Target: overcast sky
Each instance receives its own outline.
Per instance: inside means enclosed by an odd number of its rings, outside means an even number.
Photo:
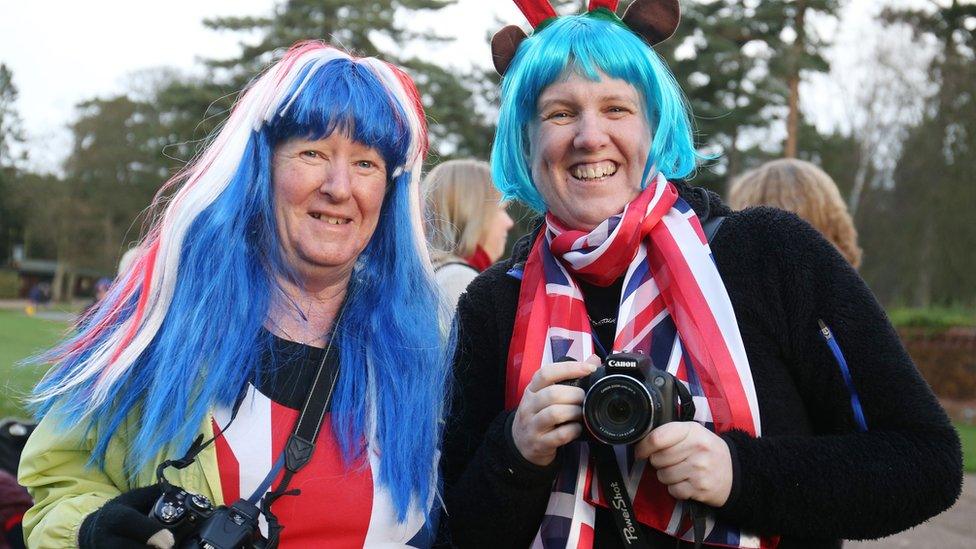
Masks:
[[[120,93],[128,89],[134,72],[155,67],[174,67],[186,70],[199,70],[199,59],[234,55],[238,51],[237,43],[247,35],[211,31],[201,24],[206,17],[237,15],[265,15],[271,12],[275,0],[167,0],[163,2],[112,0],[87,0],[80,2],[65,0],[0,0],[0,61],[11,69],[19,94],[17,105],[27,136],[32,168],[49,172],[68,155],[71,143],[67,126],[74,117],[74,105],[86,99]],[[517,23],[524,23],[512,2],[501,0],[462,0],[459,4],[423,19],[449,35],[446,29],[465,30],[451,47],[430,53],[436,61],[469,66],[475,60],[486,66],[491,56],[484,36],[494,26],[495,14]]]
[[[70,151],[71,143],[67,126],[74,117],[74,106],[82,100],[120,93],[131,88],[133,72],[162,66],[199,71],[198,59],[235,55],[238,42],[248,36],[210,31],[201,24],[206,17],[236,15],[269,15],[275,0],[169,0],[162,2],[111,0],[88,0],[81,2],[65,0],[0,0],[0,61],[10,68],[20,93],[17,106],[27,134],[31,168],[53,172]],[[488,65],[490,56],[485,34],[497,27],[496,18],[525,26],[524,19],[510,0],[460,0],[458,4],[421,18],[413,17],[441,33],[458,36],[456,41],[443,48],[421,52],[433,61],[457,66]],[[804,97],[805,111],[816,110],[821,118],[844,116],[830,85],[818,84]],[[866,21],[867,5],[875,5],[882,0],[856,0],[844,20],[856,25],[858,20]],[[847,33],[857,39],[857,33]]]

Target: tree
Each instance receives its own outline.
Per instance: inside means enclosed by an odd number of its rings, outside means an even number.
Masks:
[[[14,184],[19,175],[16,165],[17,159],[11,150],[11,145],[23,141],[19,115],[15,108],[18,91],[13,81],[12,71],[4,64],[0,63],[0,264],[6,263],[11,254],[12,245],[20,238],[22,231],[22,216],[12,205],[10,196],[13,191]]]
[[[788,87],[787,104],[787,136],[784,148],[784,156],[792,158],[797,156],[800,122],[800,88],[801,72],[806,71],[825,72],[830,67],[821,53],[826,43],[810,22],[809,16],[815,14],[834,15],[838,8],[838,0],[786,0],[773,2],[767,1],[762,3],[762,8],[774,16],[780,10],[784,16],[785,25],[781,31],[781,37],[785,34],[792,36],[789,47],[778,61]]]
[[[254,44],[242,43],[240,56],[230,59],[208,61],[211,67],[226,71],[229,76],[227,92],[242,87],[244,83],[285,49],[300,40],[319,38],[362,56],[379,56],[404,67],[417,82],[430,122],[430,129],[434,153],[443,157],[462,156],[487,157],[491,127],[479,108],[474,94],[483,75],[477,71],[460,72],[380,47],[381,42],[400,46],[413,41],[429,43],[443,42],[449,39],[432,33],[412,31],[402,22],[414,17],[416,12],[435,11],[452,4],[456,0],[389,0],[374,2],[350,2],[342,0],[288,0],[276,4],[272,14],[266,17],[223,17],[209,20],[205,23],[211,30],[260,33],[260,39]]]
[[[18,90],[13,81],[12,71],[4,64],[0,62],[0,167],[11,166],[16,159],[11,149],[11,145],[23,141],[20,114],[15,110],[15,105],[18,95]]]
[[[159,114],[152,102],[139,102],[123,96],[113,98],[89,100],[79,105],[79,118],[72,126],[74,141],[73,151],[65,165],[65,185],[71,188],[72,199],[85,208],[81,215],[73,215],[76,230],[66,248],[59,249],[59,260],[108,272],[113,271],[128,231],[139,214],[149,203],[162,182],[168,179],[170,162],[162,154],[166,136],[160,134]]]
[[[760,144],[769,140],[760,137],[769,132],[770,120],[785,103],[786,85],[772,70],[775,54],[784,48],[780,35],[782,14],[765,7],[765,3],[720,0],[706,4],[687,2],[682,3],[682,20],[676,36],[655,48],[666,59],[690,101],[704,152],[720,157],[698,176],[695,183],[722,191],[722,182],[745,169],[747,155],[756,156]]]
[[[902,155],[895,169],[890,200],[892,216],[899,221],[893,227],[894,236],[906,243],[902,283],[895,294],[896,299],[917,306],[936,304],[976,304],[976,282],[972,275],[976,267],[976,229],[970,221],[976,196],[976,98],[972,85],[976,78],[976,36],[976,4],[953,0],[932,3],[924,10],[887,10],[883,16],[891,23],[908,24],[915,32],[915,41],[937,43],[937,53],[929,69],[929,79],[938,86],[938,91],[929,99],[922,122],[911,130]]]

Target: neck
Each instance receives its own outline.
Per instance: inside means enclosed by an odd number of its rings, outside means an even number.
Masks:
[[[275,298],[265,324],[266,328],[280,338],[320,348],[324,348],[342,305],[348,290],[349,272],[345,276],[329,280],[303,281],[301,286],[286,280],[278,280],[281,290]]]

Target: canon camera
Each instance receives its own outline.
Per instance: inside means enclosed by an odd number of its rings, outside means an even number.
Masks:
[[[672,421],[690,421],[694,415],[694,405],[689,391],[679,380],[670,374],[654,367],[648,357],[639,353],[610,353],[598,369],[588,376],[562,383],[582,388],[586,392],[583,405],[584,440],[611,445],[632,444],[642,439],[654,428]]]

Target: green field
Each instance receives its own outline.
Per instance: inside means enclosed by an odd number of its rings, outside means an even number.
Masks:
[[[19,361],[49,347],[59,339],[67,328],[67,323],[28,317],[19,311],[0,310],[0,378],[2,382],[0,397],[0,417],[15,416],[24,417],[26,413],[22,404],[22,399],[41,375],[41,367],[15,366]],[[965,469],[969,472],[976,472],[976,426],[968,425],[957,425],[964,451]]]
[[[0,310],[0,381],[0,417],[15,416],[22,417],[26,416],[22,400],[43,372],[40,367],[17,366],[18,362],[51,346],[61,337],[67,328],[67,323],[29,317],[20,311]]]
[[[962,444],[964,456],[964,469],[968,472],[972,472],[976,473],[976,425],[957,425],[957,429],[959,433]]]

